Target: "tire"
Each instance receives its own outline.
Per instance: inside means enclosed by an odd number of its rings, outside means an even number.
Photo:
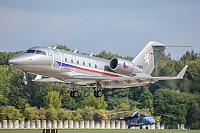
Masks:
[[[97,92],[98,91],[94,91],[94,96],[97,97],[98,97]]]
[[[78,97],[78,91],[74,91],[73,93],[74,97]]]
[[[24,84],[25,85],[29,84],[28,83],[25,79]]]
[[[97,91],[97,96],[100,97],[103,95],[102,91]]]
[[[21,82],[22,85],[27,85],[29,83],[25,80],[24,80],[22,81]]]
[[[73,90],[72,92],[71,90],[70,95],[73,99],[74,95]]]

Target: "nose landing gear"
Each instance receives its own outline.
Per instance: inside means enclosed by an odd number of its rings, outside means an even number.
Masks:
[[[27,85],[28,83],[26,79],[27,73],[28,72],[23,72],[23,80],[21,82],[22,85]]]

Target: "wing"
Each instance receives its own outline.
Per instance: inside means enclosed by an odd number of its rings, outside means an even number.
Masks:
[[[155,83],[156,81],[163,80],[182,79],[186,71],[188,66],[186,65],[177,76],[158,77],[153,77],[149,75],[142,73],[140,73],[135,76],[129,76],[117,77],[99,76],[90,76],[86,75],[84,76],[82,75],[78,76],[74,76],[74,78],[70,79],[63,80],[51,77],[47,78],[42,78],[42,76],[38,75],[36,77],[33,81],[50,83],[51,84],[62,85],[66,85],[71,83],[75,83],[76,85],[87,86],[87,85],[92,86],[93,84],[94,83],[99,82],[103,88],[122,88],[140,86],[146,85],[149,83]]]
[[[143,74],[145,73],[140,73],[135,76],[131,76],[115,77],[97,76],[76,76],[77,79],[90,80],[94,80],[102,85],[102,87],[109,88],[116,87],[114,88],[119,88],[123,87],[123,88],[127,87],[131,87],[145,85],[149,83],[154,83],[160,80],[168,80],[179,79],[183,79],[183,77],[187,69],[188,65],[186,65],[177,76],[173,76],[157,77],[152,77],[151,75]]]
[[[76,85],[87,86],[89,84],[96,83],[96,81],[94,80],[86,79],[88,80],[80,79],[76,79],[78,78],[73,79],[69,79],[63,80],[52,77],[44,78],[43,79],[41,75],[37,75],[35,79],[31,81],[37,82],[41,82],[48,83],[54,85],[61,85],[65,86],[69,85],[69,87],[71,83],[75,83]]]

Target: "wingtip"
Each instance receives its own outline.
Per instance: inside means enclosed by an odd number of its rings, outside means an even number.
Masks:
[[[177,78],[182,79],[188,67],[188,65],[185,65],[185,66],[177,76]]]

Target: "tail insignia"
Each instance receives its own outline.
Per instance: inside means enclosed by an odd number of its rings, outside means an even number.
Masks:
[[[151,53],[146,53],[144,57],[145,61],[145,63],[150,64],[151,57],[152,59]]]

